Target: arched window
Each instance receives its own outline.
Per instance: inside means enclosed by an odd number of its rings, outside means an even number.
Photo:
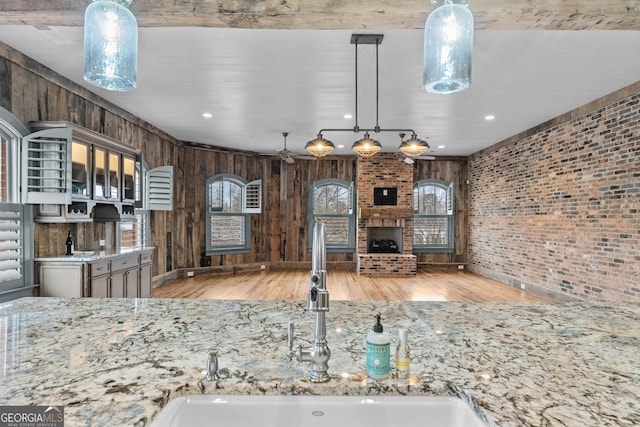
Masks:
[[[206,255],[216,255],[248,252],[250,248],[250,213],[259,213],[261,208],[261,180],[249,182],[238,176],[229,174],[218,174],[208,178],[206,182],[207,219],[206,228],[207,241],[206,246]]]
[[[353,183],[338,179],[323,179],[310,184],[309,197],[309,237],[316,219],[325,223],[325,242],[327,251],[340,252],[354,251],[355,245],[354,185]],[[309,239],[309,249],[311,249],[312,239]]]
[[[442,180],[425,179],[415,183],[413,195],[414,199],[413,246],[413,252],[440,252],[446,253],[453,252],[454,246],[454,202],[453,185]]]

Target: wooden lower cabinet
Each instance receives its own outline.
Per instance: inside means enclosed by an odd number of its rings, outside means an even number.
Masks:
[[[92,277],[90,281],[90,295],[86,295],[88,296],[100,298],[105,298],[109,297],[109,290],[110,276],[103,276],[101,277]]]
[[[142,298],[150,298],[152,295],[152,260],[150,252],[147,263],[143,264],[144,261],[141,255],[141,264],[139,272],[139,296]]]
[[[151,272],[152,262],[152,251],[143,251],[85,262],[57,262],[39,261],[40,269],[41,296],[67,297],[80,296],[99,298],[151,298],[152,278]],[[74,275],[69,274],[70,270],[79,273]]]
[[[90,280],[93,282],[94,278],[98,280],[98,286],[92,286],[91,297],[104,297],[106,288],[107,297],[114,298],[146,298],[151,297],[151,283],[152,279],[151,274],[152,256],[152,252],[143,252],[134,254],[126,255],[111,259],[107,261],[99,261],[91,263],[90,270],[98,273],[97,277],[91,276]],[[109,263],[108,269],[102,265],[107,262]],[[108,276],[104,276],[104,271],[108,271]]]

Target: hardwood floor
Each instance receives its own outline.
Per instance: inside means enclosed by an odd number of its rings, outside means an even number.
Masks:
[[[547,300],[468,272],[435,272],[419,271],[415,277],[375,277],[359,276],[354,272],[338,270],[327,272],[327,289],[332,300],[439,301],[495,302],[510,301],[543,302]],[[205,275],[179,279],[153,290],[153,298],[224,299],[282,300],[305,300],[308,289],[310,272],[306,270],[270,270],[266,271],[241,273],[230,275]]]

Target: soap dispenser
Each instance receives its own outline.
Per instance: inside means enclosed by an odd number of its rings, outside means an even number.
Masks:
[[[390,340],[388,335],[384,331],[380,319],[381,317],[379,313],[376,317],[376,323],[371,331],[367,334],[366,351],[366,369],[368,377],[377,380],[382,380],[387,378],[389,374],[390,364]]]

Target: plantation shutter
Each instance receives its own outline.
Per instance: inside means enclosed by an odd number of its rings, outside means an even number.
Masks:
[[[48,129],[25,136],[22,140],[22,202],[26,204],[58,204],[67,205],[71,203],[71,153],[72,131],[69,127],[59,129]]]
[[[446,196],[447,198],[446,205],[447,211],[447,215],[453,215],[454,211],[454,206],[453,187],[453,183],[450,183],[448,187],[447,188],[447,192]]]
[[[247,213],[261,213],[261,205],[262,195],[261,180],[256,180],[246,184],[245,188],[245,192],[244,205],[245,203],[244,212]]]
[[[152,169],[147,172],[146,187],[146,192],[147,206],[148,210],[172,210],[173,188],[173,166],[163,166]]]
[[[0,203],[0,290],[8,290],[17,288],[23,285],[23,269],[22,264],[23,260],[22,211],[22,206],[17,204]]]

